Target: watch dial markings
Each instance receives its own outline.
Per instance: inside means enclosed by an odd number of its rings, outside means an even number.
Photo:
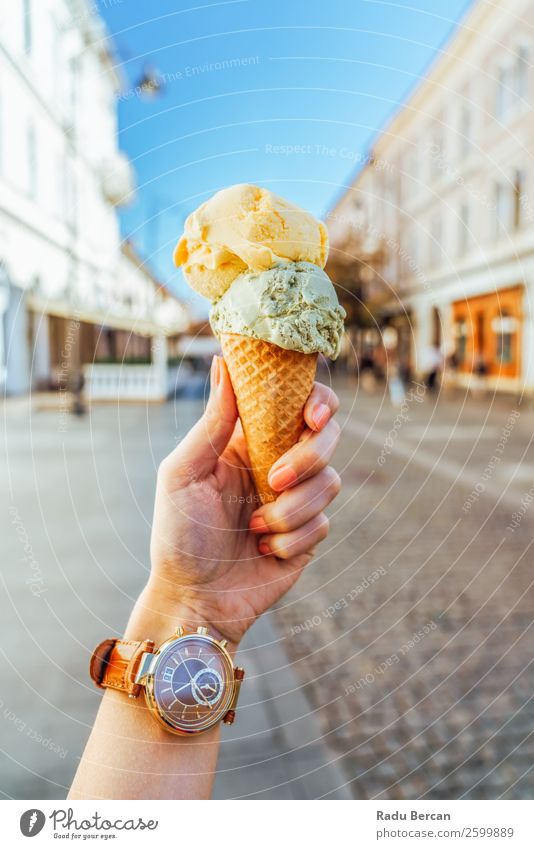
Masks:
[[[182,639],[178,644],[169,646],[162,654],[159,673],[154,676],[153,695],[163,717],[175,728],[193,731],[199,731],[212,725],[224,715],[233,686],[232,670],[224,654],[215,646],[208,645],[207,641],[192,635]]]
[[[172,679],[174,673],[174,669],[170,666],[166,666],[162,677],[164,681],[170,682]]]

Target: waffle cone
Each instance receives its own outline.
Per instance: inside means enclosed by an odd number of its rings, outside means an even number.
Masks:
[[[278,346],[261,340],[234,334],[222,334],[221,346],[236,397],[239,414],[247,443],[251,467],[257,491],[262,503],[272,501],[277,497],[266,480],[272,464],[297,442],[305,426],[303,414],[304,406],[313,386],[317,362],[317,354],[307,354],[283,349]]]

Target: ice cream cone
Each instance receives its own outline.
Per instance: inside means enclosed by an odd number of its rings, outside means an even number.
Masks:
[[[236,334],[221,334],[220,340],[225,361],[228,368],[237,401],[238,410],[247,443],[250,463],[258,495],[262,503],[273,501],[277,495],[269,486],[267,477],[272,464],[297,442],[305,426],[303,414],[304,406],[313,386],[317,362],[317,354],[305,354],[297,351],[283,349],[276,345],[258,339]]]

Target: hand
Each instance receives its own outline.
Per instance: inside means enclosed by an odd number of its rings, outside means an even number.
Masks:
[[[331,417],[338,407],[338,398],[327,387],[316,383],[305,406],[304,415],[307,426],[299,442],[273,465],[269,477],[271,488],[281,493],[275,502],[259,506],[248,464],[246,444],[237,413],[235,399],[224,361],[216,356],[212,363],[210,396],[204,415],[177,447],[161,464],[158,475],[151,545],[152,571],[146,591],[153,607],[163,604],[190,625],[207,624],[235,647],[250,625],[291,587],[312,558],[316,544],[328,535],[328,520],[322,511],[340,491],[340,477],[328,464],[339,439],[340,427]]]

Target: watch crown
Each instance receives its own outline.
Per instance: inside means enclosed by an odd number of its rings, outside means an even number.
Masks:
[[[180,637],[183,636],[184,632],[184,628],[181,626],[177,626],[177,629],[176,627],[175,632],[176,636]]]
[[[227,644],[227,640],[225,639],[223,639],[219,641],[219,643],[220,647],[225,648],[226,648]]]
[[[201,635],[207,635],[208,633],[208,628],[204,626],[198,626],[197,629],[197,633]]]

